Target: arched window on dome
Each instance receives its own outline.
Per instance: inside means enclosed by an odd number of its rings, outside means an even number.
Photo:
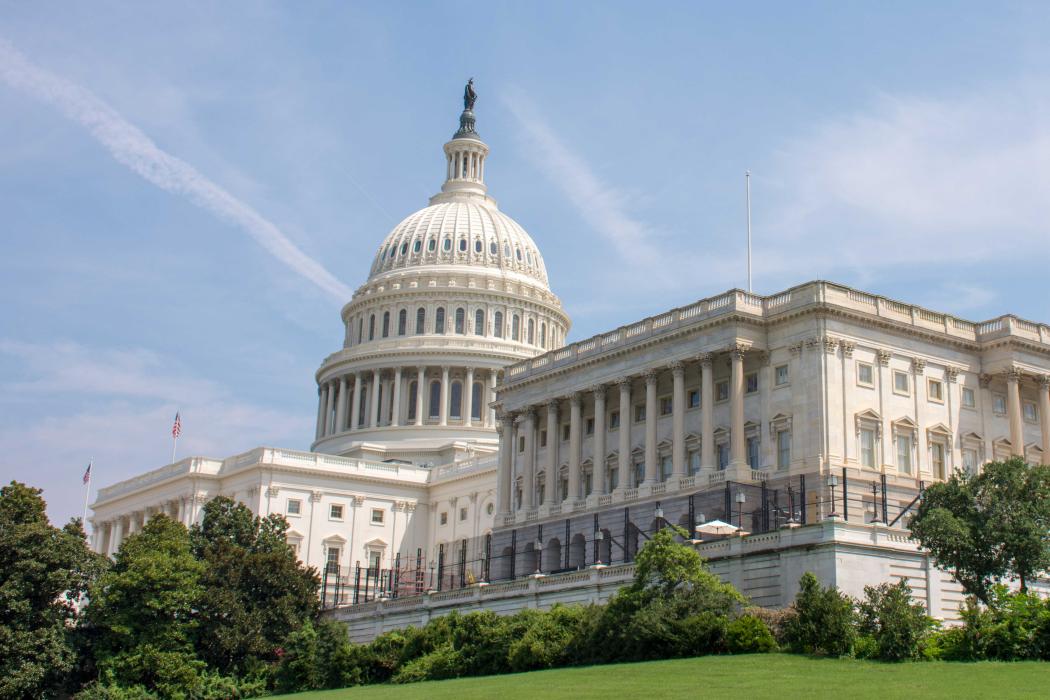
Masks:
[[[508,258],[511,256],[510,247],[508,243],[504,243],[504,256]]]
[[[532,252],[527,249],[526,250],[526,259],[528,264],[531,265],[532,263],[532,258],[531,253]]]
[[[540,347],[546,350],[547,344],[547,328],[546,323],[541,323],[540,328]]]
[[[471,418],[475,420],[481,420],[483,385],[481,382],[474,382],[472,389],[471,408]]]
[[[435,316],[435,327],[434,332],[437,334],[445,334],[445,310],[442,306],[437,308]]]
[[[407,421],[413,421],[416,419],[416,408],[418,389],[418,381],[411,381],[409,385],[409,400],[407,410]]]
[[[361,390],[358,411],[358,427],[359,427],[367,423],[368,401],[369,385],[363,385]]]
[[[462,397],[463,389],[461,381],[453,381],[451,384],[450,398],[449,415],[452,418],[458,419],[462,418]]]
[[[498,245],[495,241],[491,241],[490,244],[489,251],[491,256],[498,256]]]
[[[459,241],[459,251],[462,252],[466,252],[467,250],[467,242],[466,238],[461,238]]]
[[[481,240],[476,238],[475,243],[475,253],[479,254],[482,253],[483,249],[483,245]]]
[[[475,335],[481,336],[485,335],[485,314],[483,309],[477,309],[475,313],[474,328]]]
[[[462,307],[455,310],[455,333],[461,335],[465,334],[465,311]]]
[[[520,317],[516,314],[512,315],[511,332],[511,340],[516,341],[520,341]]]
[[[402,308],[399,312],[398,321],[398,335],[402,336],[406,335],[407,331],[407,310]]]
[[[418,239],[414,241],[413,248],[413,252],[418,254],[421,250],[421,240]]]
[[[371,314],[369,321],[369,341],[374,340],[375,330],[375,314]]]
[[[516,258],[520,263],[522,259],[522,256],[520,248],[516,248],[515,250],[516,254]]]
[[[527,343],[531,345],[535,344],[534,338],[535,324],[534,320],[530,318],[527,324]]]
[[[503,313],[497,310],[494,314],[494,320],[493,329],[494,337],[499,338],[503,338],[504,334],[503,323]]]
[[[430,382],[429,392],[430,394],[429,399],[428,416],[431,418],[440,418],[441,390],[441,385],[440,381],[434,380]]]
[[[428,242],[428,252],[434,252],[436,249],[436,240],[431,238]]]
[[[450,238],[445,238],[443,244],[443,250],[447,252],[448,251],[450,251],[452,246],[452,242]]]
[[[425,333],[425,322],[426,312],[424,307],[418,307],[416,314],[416,327],[415,334],[420,335]]]
[[[405,243],[402,243],[400,251],[400,254],[403,258],[407,253],[408,245],[406,241]]]
[[[385,338],[389,336],[390,324],[390,312],[386,311],[383,315],[382,324],[382,337]]]
[[[363,317],[358,317],[357,338],[357,342],[359,343],[363,342]]]

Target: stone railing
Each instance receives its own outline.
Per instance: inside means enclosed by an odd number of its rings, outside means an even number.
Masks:
[[[496,469],[498,460],[496,455],[482,455],[435,467],[430,470],[430,482],[435,483],[472,474]]]

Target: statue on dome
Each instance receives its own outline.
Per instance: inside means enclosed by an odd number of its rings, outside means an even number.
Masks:
[[[477,98],[477,94],[473,87],[473,78],[471,77],[465,86],[463,99],[464,101],[464,111],[472,111]]]

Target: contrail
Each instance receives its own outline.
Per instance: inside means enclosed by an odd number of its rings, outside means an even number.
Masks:
[[[274,225],[249,206],[207,178],[186,162],[162,150],[146,135],[93,93],[36,65],[9,43],[0,38],[0,78],[9,85],[55,107],[69,119],[85,127],[97,141],[107,148],[115,159],[149,182],[166,191],[186,197],[195,205],[244,230],[274,257],[342,303],[351,299],[352,290],[337,279],[321,264],[303,252]]]

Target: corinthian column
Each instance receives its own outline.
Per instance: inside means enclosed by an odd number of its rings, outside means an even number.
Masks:
[[[738,342],[730,349],[731,365],[730,397],[731,401],[731,445],[730,466],[739,478],[748,469],[745,437],[744,432],[744,359],[748,346]]]
[[[466,376],[463,387],[462,396],[462,402],[465,407],[464,414],[464,424],[467,428],[472,426],[473,402],[474,368],[469,366],[466,370]]]
[[[1008,395],[1008,407],[1010,434],[1011,450],[1011,455],[1025,457],[1022,411],[1020,393],[1020,382],[1022,374],[1017,368],[1007,371],[1006,376]]]
[[[573,501],[580,497],[580,465],[581,443],[581,424],[582,420],[581,411],[581,397],[579,393],[574,393],[570,398],[570,429],[568,471],[568,492],[565,502],[571,505]]]
[[[441,404],[439,410],[440,425],[445,427],[448,423],[449,395],[450,383],[449,378],[450,368],[444,365],[442,368],[440,391],[440,396]]]
[[[329,435],[334,432],[333,427],[331,424],[334,407],[335,393],[336,386],[333,380],[327,383],[327,394],[326,409],[324,419],[324,431],[325,435]]]
[[[522,427],[524,435],[523,492],[522,500],[524,509],[529,510],[536,506],[535,497],[535,410],[531,407],[523,413]]]
[[[685,453],[685,396],[684,367],[681,362],[676,362],[671,365],[673,380],[672,411],[673,435],[672,460],[673,478],[678,479],[686,476]]]
[[[592,456],[592,495],[603,495],[606,491],[605,471],[606,431],[605,419],[606,413],[605,403],[606,399],[604,386],[598,386],[593,389],[594,403],[594,430]]]
[[[501,515],[508,515],[511,511],[511,495],[513,484],[512,464],[513,444],[513,414],[500,414],[497,429],[499,436],[499,466],[497,488],[499,510]]]
[[[618,458],[618,490],[630,487],[631,471],[631,379],[626,376],[617,381],[619,392],[619,415]]]
[[[658,417],[657,398],[657,371],[650,370],[645,374],[646,390],[645,445],[645,469],[643,485],[650,485],[658,482],[657,445],[657,421]]]
[[[319,386],[318,391],[318,406],[316,427],[315,434],[315,440],[319,440],[323,435],[323,424],[324,412],[326,404],[326,398],[325,394],[326,388],[323,386]]]
[[[544,505],[554,505],[557,501],[557,489],[559,465],[559,452],[558,448],[560,443],[558,431],[558,400],[552,400],[547,403],[547,446],[547,461],[545,477],[545,492]]]
[[[350,428],[353,432],[359,429],[361,396],[363,380],[363,376],[361,372],[355,373],[353,397],[351,408],[351,424]]]
[[[1039,407],[1041,423],[1042,451],[1042,464],[1050,464],[1050,375],[1042,375],[1039,380]]]
[[[713,368],[713,357],[711,353],[706,353],[700,356],[701,374],[701,472],[712,472],[715,468],[715,461],[713,417],[714,393]]]
[[[370,427],[374,428],[378,426],[378,421],[381,378],[381,373],[379,369],[373,370],[373,378],[371,388],[371,392],[370,413],[368,423]]]
[[[395,375],[392,390],[392,401],[391,426],[398,427],[400,422],[400,411],[402,384],[402,369],[399,365],[395,370]]]
[[[424,396],[429,394],[429,389],[426,385],[425,374],[426,368],[422,366],[417,368],[417,385],[415,423],[416,426],[422,426],[424,423]]]
[[[341,432],[345,429],[347,394],[347,377],[344,375],[339,378],[339,384],[338,399],[336,411],[336,425],[333,432],[337,434]]]

